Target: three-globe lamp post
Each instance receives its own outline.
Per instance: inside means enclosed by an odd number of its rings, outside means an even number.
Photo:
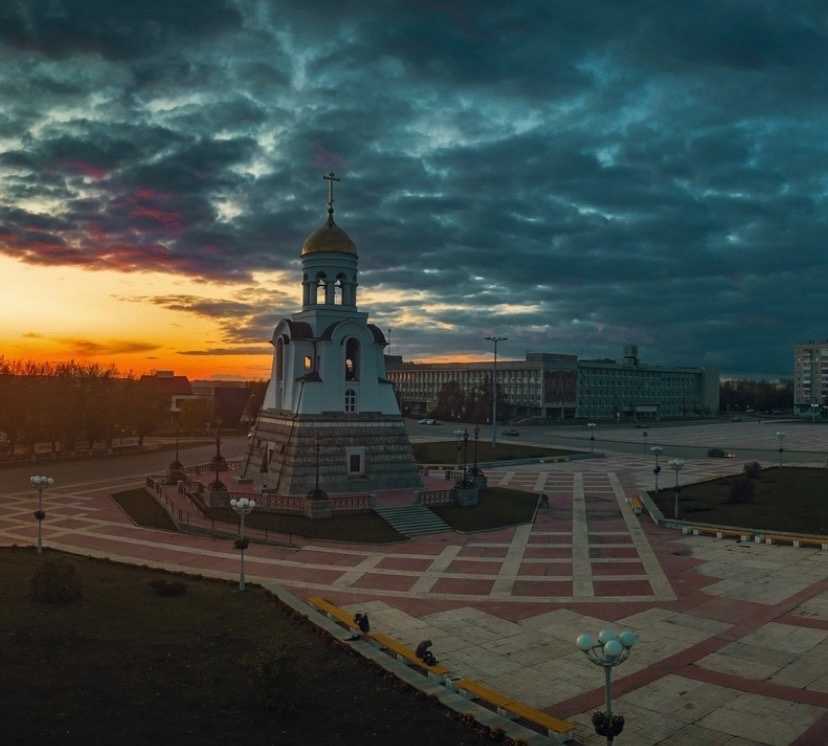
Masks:
[[[44,487],[54,485],[54,479],[50,477],[40,475],[30,476],[30,483],[38,490],[38,498],[37,509],[34,514],[37,525],[37,550],[38,554],[42,554],[42,523],[45,518],[45,513],[42,508],[43,506],[43,491]]]
[[[624,725],[624,716],[613,715],[612,706],[612,669],[627,660],[633,647],[638,641],[637,635],[628,629],[619,634],[607,629],[600,631],[596,640],[590,633],[581,633],[576,640],[576,645],[588,658],[590,662],[603,668],[605,673],[605,712],[596,712],[593,716],[593,725],[597,734],[606,737],[608,746],[612,746],[614,738],[622,732]]]
[[[256,506],[255,500],[243,497],[238,499],[230,499],[230,507],[239,515],[240,521],[239,538],[235,543],[236,548],[240,549],[240,572],[239,591],[245,591],[245,576],[244,553],[249,543],[245,536],[245,518]]]
[[[685,465],[685,460],[678,458],[669,460],[668,465],[675,473],[674,498],[674,519],[678,520],[679,516],[679,473]]]

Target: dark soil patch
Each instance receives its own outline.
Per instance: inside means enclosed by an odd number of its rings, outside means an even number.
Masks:
[[[175,524],[161,505],[149,494],[142,488],[113,493],[112,497],[139,526],[175,531],[177,529]]]
[[[383,519],[374,512],[344,515],[336,515],[328,519],[312,520],[302,515],[279,514],[253,511],[246,519],[246,525],[257,529],[296,535],[309,538],[359,542],[382,543],[406,540]],[[233,524],[231,530],[238,524],[238,517],[230,508],[205,508],[206,516],[218,522]]]
[[[479,506],[473,507],[445,506],[436,506],[431,509],[454,529],[461,531],[477,531],[530,522],[532,518],[538,498],[537,494],[503,488],[488,488],[481,491]]]
[[[828,468],[773,467],[762,470],[759,478],[755,480],[754,502],[739,504],[728,503],[732,483],[745,477],[740,474],[694,484],[682,486],[680,493],[680,518],[714,524],[747,528],[806,533],[828,534],[828,501],[825,496],[828,489]],[[672,517],[674,509],[674,491],[668,487],[657,494],[650,493],[666,517]]]
[[[418,746],[426,741],[436,746],[481,745],[492,741],[464,726],[435,701],[424,698],[292,614],[263,590],[252,586],[242,595],[234,584],[69,556],[83,580],[84,598],[69,606],[40,605],[29,598],[29,581],[40,561],[34,550],[0,549],[0,709],[4,744],[90,744],[208,746],[241,743],[261,746],[297,744]],[[153,580],[170,578],[187,584],[187,593],[179,597],[158,597],[149,585]],[[47,550],[45,557],[68,556]]]
[[[572,455],[573,451],[563,449],[528,446],[517,444],[499,443],[493,448],[490,442],[482,442],[478,442],[478,461],[483,462],[529,458],[537,458]],[[458,460],[458,450],[456,442],[448,441],[437,442],[417,443],[412,444],[416,461],[423,464],[456,464]],[[470,439],[467,450],[468,463],[472,463],[474,458],[474,443]],[[463,457],[461,449],[461,463]]]

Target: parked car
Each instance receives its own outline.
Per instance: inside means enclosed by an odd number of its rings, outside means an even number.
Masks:
[[[501,434],[505,436],[516,437],[520,435],[519,431],[513,429],[507,429],[509,430],[504,430]]]
[[[708,457],[713,458],[728,458],[730,459],[735,458],[735,454],[731,452],[727,452],[722,449],[717,447],[714,447],[709,449],[707,453]]]
[[[417,424],[426,425],[435,425],[440,424],[434,419],[430,418],[426,418],[424,419],[418,420]]]

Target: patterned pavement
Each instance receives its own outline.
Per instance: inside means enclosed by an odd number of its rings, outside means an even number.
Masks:
[[[638,479],[651,479],[652,460],[620,455],[604,459],[491,471],[492,483],[549,494],[551,509],[540,511],[534,524],[469,535],[450,533],[388,546],[313,542],[297,547],[252,544],[246,569],[252,581],[285,585],[302,595],[322,593],[338,604],[370,613],[373,626],[412,644],[431,638],[436,655],[457,674],[472,677],[536,706],[579,723],[579,738],[585,745],[602,743],[592,735],[588,716],[602,702],[601,675],[573,645],[578,632],[628,626],[640,633],[641,643],[617,674],[617,708],[629,721],[619,745],[825,746],[828,738],[828,552],[685,537],[633,516],[626,499],[642,488]],[[46,496],[45,544],[74,552],[228,578],[236,577],[239,559],[228,540],[135,527],[108,494],[141,483],[141,475],[56,486]],[[0,544],[33,543],[35,495],[24,491],[0,494]],[[738,464],[700,461],[682,481],[738,468]],[[170,495],[175,510],[193,510],[175,495]]]

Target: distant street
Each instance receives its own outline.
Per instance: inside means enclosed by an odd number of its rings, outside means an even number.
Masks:
[[[595,448],[608,453],[649,455],[651,446],[660,445],[663,449],[662,458],[706,458],[709,447],[719,447],[733,453],[736,460],[775,461],[778,457],[775,433],[783,430],[786,434],[784,458],[786,463],[825,461],[828,457],[828,427],[797,422],[742,422],[736,423],[711,421],[703,424],[679,423],[659,424],[654,427],[635,429],[628,426],[599,425],[594,442]],[[498,441],[518,441],[548,446],[558,446],[584,450],[590,449],[591,443],[585,430],[574,425],[558,426],[526,425],[507,426],[498,427]],[[455,440],[454,430],[467,427],[471,433],[475,425],[446,422],[436,425],[420,425],[409,419],[406,423],[411,436],[418,439]],[[480,440],[491,440],[491,428],[483,424],[480,428]],[[511,437],[503,435],[504,430],[515,429],[520,435]]]
[[[0,470],[0,494],[29,488],[29,477],[34,474],[44,474],[54,478],[58,489],[62,485],[88,481],[128,477],[142,478],[147,474],[164,470],[174,456],[174,449],[156,451],[109,457],[100,457],[74,461],[31,464],[26,464]],[[181,449],[181,461],[186,465],[207,462],[215,453],[215,444]],[[222,453],[227,457],[239,457],[245,452],[247,438],[243,436],[233,436],[222,439]]]

